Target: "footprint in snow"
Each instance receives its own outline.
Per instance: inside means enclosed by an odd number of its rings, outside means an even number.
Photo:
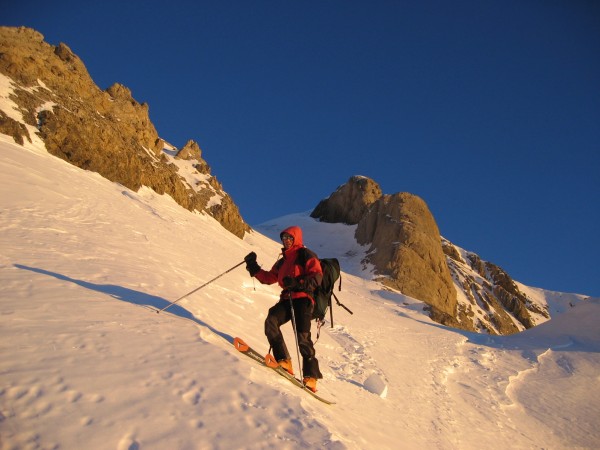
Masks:
[[[120,439],[117,448],[117,450],[138,450],[141,448],[139,443],[135,440],[135,437],[129,434]]]
[[[333,367],[339,378],[360,386],[366,390],[375,394],[383,398],[387,397],[388,386],[383,373],[377,366],[376,362],[369,356],[365,349],[365,345],[360,344],[344,327],[336,327],[330,331],[330,335],[343,349],[342,355],[345,361],[338,365]]]

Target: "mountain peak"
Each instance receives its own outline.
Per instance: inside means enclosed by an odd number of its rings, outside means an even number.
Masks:
[[[548,320],[549,315],[546,307],[530,298],[505,271],[493,263],[481,260],[475,253],[462,251],[441,236],[436,222],[425,201],[414,194],[403,192],[392,194],[383,194],[378,183],[368,177],[353,176],[314,208],[310,216],[323,222],[356,225],[355,238],[358,243],[369,247],[364,262],[374,265],[376,279],[389,288],[425,302],[433,320],[446,325],[467,330],[495,334],[513,334]]]
[[[351,225],[357,224],[366,213],[371,204],[378,200],[382,194],[380,186],[373,180],[367,177],[356,175],[350,178],[346,183],[342,185],[326,199],[322,200],[312,212],[311,217],[316,218],[323,222],[334,223],[343,223]]]

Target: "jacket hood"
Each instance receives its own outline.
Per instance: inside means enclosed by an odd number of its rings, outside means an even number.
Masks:
[[[302,231],[300,227],[296,226],[290,226],[282,231],[280,234],[280,241],[282,236],[285,233],[289,234],[294,237],[294,242],[293,247],[301,247],[304,245],[303,242]]]

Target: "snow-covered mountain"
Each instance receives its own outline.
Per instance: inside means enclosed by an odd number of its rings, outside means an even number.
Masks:
[[[600,300],[575,297],[551,304],[552,319],[532,329],[508,337],[477,334],[441,326],[427,318],[421,302],[383,288],[372,279],[371,268],[362,266],[365,250],[354,241],[354,226],[316,222],[303,212],[268,222],[240,240],[208,215],[184,209],[167,196],[142,187],[138,193],[49,155],[38,141],[19,146],[10,137],[0,135],[0,318],[0,448],[172,449],[311,448],[347,449],[595,448],[600,446],[597,420],[600,415],[600,328]],[[261,265],[270,265],[277,257],[280,245],[271,238],[290,223],[303,226],[306,244],[322,255],[339,257],[344,273],[340,298],[355,314],[334,309],[334,328],[324,327],[316,347],[324,376],[318,392],[337,402],[334,406],[324,405],[268,370],[240,355],[231,344],[236,335],[266,354],[268,347],[262,331],[266,311],[277,299],[278,289],[255,283],[241,266],[160,314],[154,311],[238,264],[249,251],[256,251]],[[283,329],[290,346],[295,341],[288,325]],[[548,298],[547,293],[531,290],[531,295]]]
[[[179,150],[160,138],[148,115],[148,105],[135,102],[130,89],[117,83],[102,91],[90,77],[82,61],[63,43],[56,46],[46,43],[40,33],[29,28],[0,27],[0,132],[12,137],[15,143],[44,147],[48,152],[77,166],[95,172],[136,192],[144,186],[159,194],[167,194],[186,209],[205,213],[219,221],[224,228],[241,238],[251,229],[241,216],[237,206],[211,172],[197,143],[190,141]],[[346,218],[341,223],[358,223],[355,238],[360,243],[373,243],[367,261],[388,287],[426,302],[430,308],[429,315],[438,322],[465,330],[507,335],[537,325],[550,317],[546,295],[542,290],[531,298],[500,268],[444,240],[444,247],[436,224],[424,201],[409,193],[384,195],[374,181],[364,192],[360,187],[362,180],[352,189],[353,176],[349,196],[342,195],[341,203],[327,206],[319,204],[311,216],[322,206],[326,216],[329,207]],[[577,302],[578,296],[567,296]]]

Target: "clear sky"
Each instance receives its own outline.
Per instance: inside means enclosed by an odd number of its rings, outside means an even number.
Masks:
[[[290,213],[310,210],[353,175],[366,175],[379,183],[384,193],[411,192],[426,200],[445,238],[504,268],[514,278],[530,286],[600,296],[600,62],[600,2],[593,0],[356,1],[352,0],[292,1],[64,1],[10,0],[3,2],[0,25],[29,26],[41,32],[49,44],[65,43],[82,59],[97,85],[104,90],[116,81],[129,87],[136,101],[149,103],[151,118],[162,138],[181,148],[190,138],[198,142],[209,165],[251,226]]]

